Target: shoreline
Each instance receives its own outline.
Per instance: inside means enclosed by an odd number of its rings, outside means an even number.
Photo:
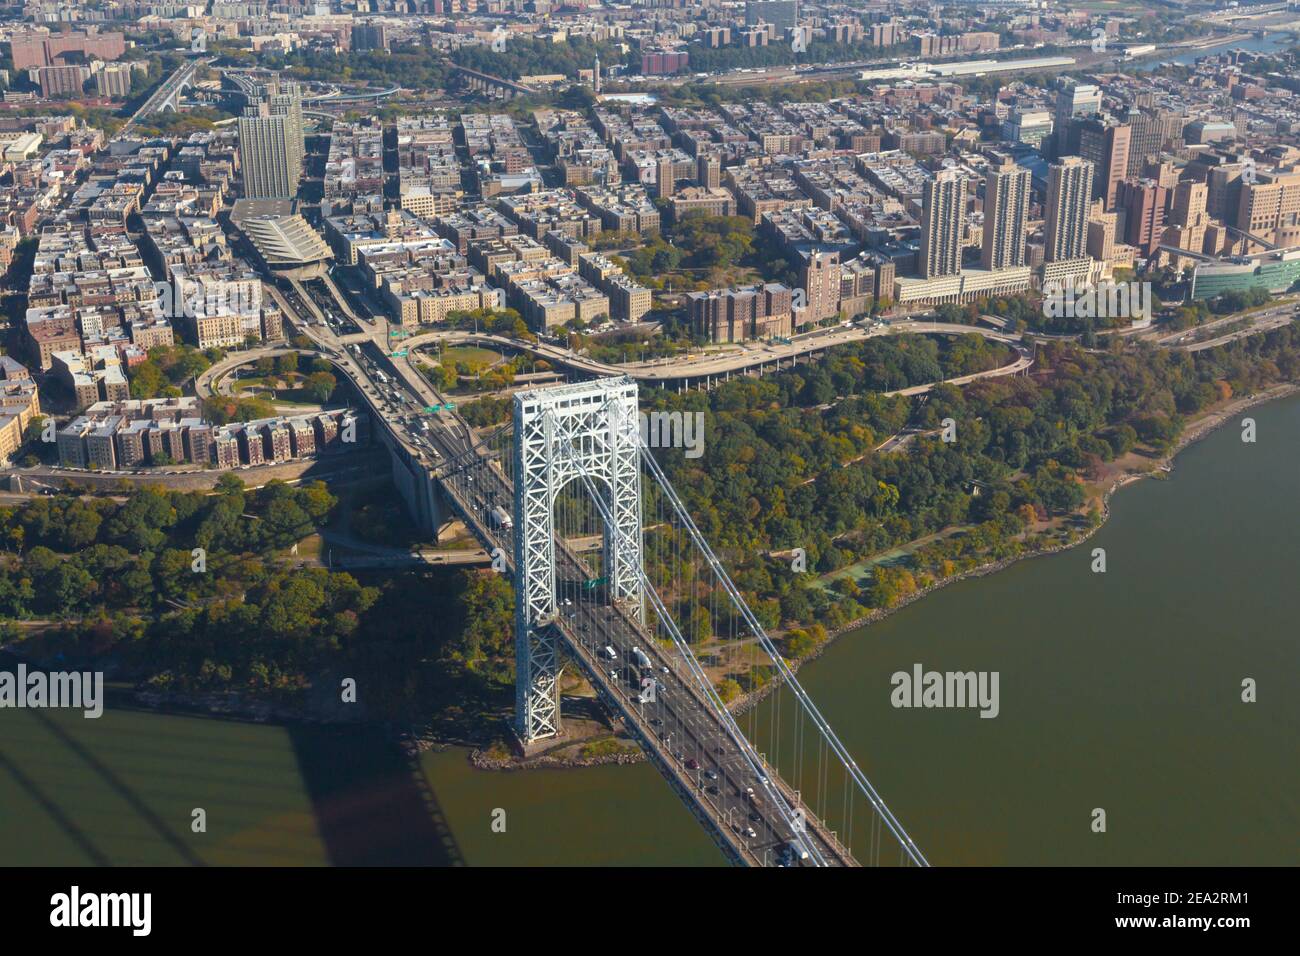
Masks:
[[[1167,455],[1161,457],[1150,471],[1128,472],[1117,476],[1101,497],[1101,519],[1095,527],[1086,530],[1073,540],[1033,550],[1011,557],[989,562],[940,580],[907,596],[890,608],[875,609],[869,614],[829,632],[827,638],[812,652],[799,660],[787,663],[795,675],[805,664],[822,656],[830,646],[852,631],[863,629],[913,604],[947,585],[996,573],[1022,561],[1061,553],[1086,542],[1105,526],[1111,515],[1110,501],[1118,491],[1145,478],[1169,476],[1173,470],[1176,458],[1183,451],[1223,426],[1236,415],[1253,407],[1290,397],[1300,392],[1300,383],[1280,383],[1248,396],[1230,400],[1224,405],[1190,424]],[[781,683],[775,680],[765,687],[741,698],[732,714],[738,715],[758,704]]]
[[[819,658],[833,645],[849,633],[863,629],[910,606],[944,587],[962,581],[994,574],[1022,561],[1059,554],[1086,542],[1105,526],[1111,515],[1110,500],[1120,490],[1145,478],[1165,477],[1172,473],[1179,454],[1226,424],[1237,415],[1253,407],[1300,394],[1300,383],[1287,382],[1275,385],[1250,395],[1232,399],[1189,424],[1167,454],[1156,460],[1153,468],[1147,471],[1129,471],[1117,476],[1101,496],[1100,521],[1071,540],[983,564],[935,582],[910,594],[891,607],[876,609],[866,616],[838,627],[811,653],[787,664],[796,676],[803,666]],[[472,765],[483,770],[573,769],[610,763],[638,763],[647,760],[643,750],[634,755],[621,754],[618,759],[592,758],[569,760],[541,755],[533,760],[499,761],[487,758],[476,748],[469,756]],[[782,681],[774,680],[762,688],[739,697],[729,709],[734,717],[740,716],[759,704],[782,685]]]
[[[1249,395],[1233,399],[1190,423],[1167,454],[1155,460],[1152,469],[1119,473],[1100,497],[1100,520],[1095,527],[1083,530],[1071,539],[985,563],[919,588],[891,607],[877,609],[828,633],[827,638],[805,657],[786,663],[795,675],[804,665],[821,657],[834,644],[852,631],[864,629],[906,608],[948,585],[993,574],[1021,561],[1061,553],[1089,540],[1111,518],[1110,500],[1119,490],[1144,478],[1169,476],[1180,453],[1251,408],[1300,394],[1300,383],[1280,383]],[[336,722],[319,716],[289,720],[275,701],[243,701],[236,695],[210,694],[193,699],[149,690],[129,692],[128,698],[138,710],[269,724],[299,722],[328,726]],[[586,767],[640,763],[648,759],[643,751],[561,757],[553,751],[618,735],[614,733],[560,741],[552,750],[527,758],[497,756],[492,745],[470,745],[469,761],[476,769],[506,771],[541,769],[581,769]],[[407,728],[398,732],[399,741],[412,752],[467,745],[465,741],[440,740]],[[762,688],[738,697],[729,708],[734,717],[742,716],[784,684],[775,679]]]

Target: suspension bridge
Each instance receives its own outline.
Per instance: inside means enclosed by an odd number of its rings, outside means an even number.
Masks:
[[[730,861],[747,866],[929,865],[917,847],[807,694],[692,518],[645,438],[635,381],[620,376],[521,392],[514,397],[513,421],[441,464],[434,475],[448,502],[487,549],[513,575],[516,597],[516,734],[525,753],[554,746],[564,731],[559,695],[567,666],[575,666]],[[763,698],[737,715],[717,691],[725,677]],[[600,550],[576,548],[594,534],[602,536]]]

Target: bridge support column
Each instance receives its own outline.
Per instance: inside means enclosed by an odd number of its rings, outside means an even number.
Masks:
[[[445,520],[445,510],[440,500],[435,481],[422,466],[409,463],[401,452],[390,445],[389,450],[392,463],[393,481],[410,515],[421,532],[428,534],[435,539]]]
[[[555,630],[557,565],[554,511],[557,496],[566,485],[586,474],[607,497],[614,526],[605,528],[605,561],[607,588],[611,598],[639,618],[643,617],[640,465],[636,383],[625,377],[516,393],[514,400],[514,551],[516,558],[516,736],[526,753],[562,733],[558,688],[560,670],[558,638]]]

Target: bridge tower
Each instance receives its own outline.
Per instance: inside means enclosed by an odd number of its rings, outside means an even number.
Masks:
[[[516,557],[516,733],[525,750],[562,733],[558,689],[559,670],[557,637],[550,624],[556,614],[557,550],[554,516],[557,496],[571,480],[579,479],[584,471],[601,485],[613,524],[604,528],[605,581],[611,598],[641,620],[644,608],[640,579],[642,563],[641,488],[637,386],[629,377],[619,377],[516,393],[514,404],[514,553]]]

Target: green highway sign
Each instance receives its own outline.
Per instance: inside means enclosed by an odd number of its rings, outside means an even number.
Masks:
[[[602,577],[591,579],[584,581],[583,588],[588,591],[596,589],[599,586],[606,583],[606,578]]]
[[[456,404],[452,402],[447,402],[444,407],[447,410],[455,410]]]
[[[440,405],[433,405],[429,406],[426,406],[424,410],[427,413],[433,414],[441,410],[442,406]]]
[[[408,354],[408,350],[403,349],[403,350],[394,351],[392,354],[392,357],[406,357]]]

